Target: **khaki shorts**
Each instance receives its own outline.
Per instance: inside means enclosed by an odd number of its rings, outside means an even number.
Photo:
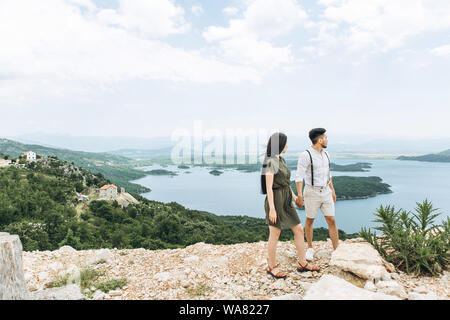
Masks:
[[[304,191],[304,201],[306,216],[307,218],[314,219],[316,216],[318,210],[320,209],[324,216],[335,216],[335,209],[334,202],[332,198],[332,192],[329,186],[321,188],[322,187],[314,187],[310,185],[306,185]]]

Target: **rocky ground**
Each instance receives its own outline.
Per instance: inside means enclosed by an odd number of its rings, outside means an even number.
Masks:
[[[80,273],[84,270],[95,270],[105,273],[96,280],[98,284],[106,280],[126,278],[127,282],[122,288],[110,290],[106,294],[93,286],[84,290],[83,295],[93,299],[262,299],[307,299],[328,298],[320,295],[328,286],[342,287],[338,282],[342,279],[346,280],[347,289],[326,289],[333,299],[351,299],[367,295],[367,299],[450,299],[450,287],[449,276],[450,272],[446,271],[439,277],[413,277],[392,269],[391,265],[385,263],[363,244],[359,247],[361,239],[346,240],[340,244],[341,252],[333,254],[331,242],[314,242],[315,256],[314,263],[322,268],[321,273],[313,272],[300,273],[296,271],[296,252],[293,242],[278,242],[277,259],[282,270],[290,273],[286,279],[275,279],[266,273],[267,242],[245,243],[230,245],[215,245],[200,243],[181,249],[155,250],[135,249],[123,250],[109,249],[78,251],[66,246],[56,251],[30,252],[23,252],[23,264],[25,279],[29,290],[37,296],[53,281],[66,277],[69,285],[80,284]],[[359,250],[364,255],[369,254],[363,259],[358,256],[352,261],[343,261],[342,255],[346,256]],[[365,259],[369,263],[378,266],[360,264]],[[329,274],[336,277],[321,277]]]

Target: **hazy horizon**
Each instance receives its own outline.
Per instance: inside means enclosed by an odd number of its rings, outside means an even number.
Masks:
[[[170,148],[177,144],[177,141],[172,141],[170,136],[150,137],[152,138],[140,137],[135,137],[113,136],[106,137],[96,136],[83,136],[61,135],[56,134],[50,135],[36,133],[17,136],[0,136],[2,138],[16,141],[27,144],[36,144],[49,147],[91,152],[112,152],[126,149],[149,150],[154,150]],[[352,135],[354,136],[336,135],[332,133],[328,133],[329,139],[329,151],[340,153],[393,154],[418,154],[435,153],[450,149],[450,138],[416,138]],[[288,144],[290,152],[302,150],[310,145],[310,140],[306,137],[297,136],[288,134]],[[204,141],[206,145],[211,142]]]

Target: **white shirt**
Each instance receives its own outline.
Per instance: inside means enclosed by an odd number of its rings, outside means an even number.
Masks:
[[[308,150],[310,151],[313,163],[314,179],[314,186],[326,186],[331,178],[331,173],[329,169],[329,162],[324,149],[321,154],[311,146]],[[312,185],[311,176],[311,160],[307,151],[305,151],[300,154],[298,161],[297,169],[296,173],[295,182],[303,182],[304,179],[306,185]]]

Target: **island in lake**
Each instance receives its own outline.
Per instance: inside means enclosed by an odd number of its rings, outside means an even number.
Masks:
[[[190,167],[186,165],[179,165],[178,168],[181,169],[189,169]]]
[[[376,176],[364,177],[338,176],[334,176],[333,179],[333,185],[335,189],[336,193],[337,200],[343,200],[366,199],[381,194],[385,194],[392,193],[391,187],[389,184],[383,183],[381,178]],[[297,190],[296,186],[295,181],[291,181],[291,186],[294,192],[297,194]]]
[[[426,162],[450,162],[450,149],[449,149],[442,152],[435,154],[430,154],[419,156],[401,156],[396,159],[400,160],[410,160]]]
[[[366,169],[372,169],[372,163],[364,162],[357,162],[359,163],[344,165],[340,165],[333,163],[330,164],[330,167],[331,171],[344,172],[366,172],[370,171]]]
[[[178,174],[176,173],[168,170],[162,169],[157,169],[149,171],[144,171],[149,175],[165,175],[174,176]]]
[[[215,170],[211,170],[213,171],[208,172],[213,175],[218,176],[224,173],[222,172],[224,171]]]

